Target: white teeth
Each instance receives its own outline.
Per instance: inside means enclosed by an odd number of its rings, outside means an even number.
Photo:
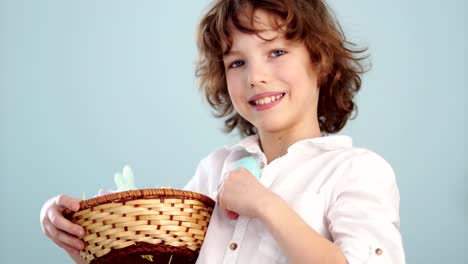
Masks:
[[[280,94],[279,95],[267,97],[256,100],[255,99],[255,104],[258,105],[262,105],[270,103],[275,101],[279,99],[284,95]]]

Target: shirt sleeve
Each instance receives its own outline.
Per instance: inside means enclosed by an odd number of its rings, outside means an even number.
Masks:
[[[185,186],[183,189],[186,190],[194,192],[202,193],[202,194],[206,195],[210,194],[206,184],[201,184],[206,181],[206,170],[206,159],[202,159],[199,163],[196,170],[194,175]]]
[[[208,196],[214,200],[216,199],[217,192],[217,188],[219,183],[223,165],[225,157],[227,154],[225,149],[220,149],[212,153],[208,156],[199,162],[197,168],[193,177],[189,181],[183,189],[186,190],[200,193]]]
[[[327,219],[329,223],[329,230],[335,243],[339,246],[346,257],[349,264],[405,264],[404,252],[399,227],[399,204],[400,198],[394,173],[391,167],[383,158],[372,152],[367,152],[351,159],[345,166],[342,180],[337,184],[333,194],[333,199],[327,213]]]

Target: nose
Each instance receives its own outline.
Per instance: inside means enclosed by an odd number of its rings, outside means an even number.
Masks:
[[[262,86],[268,83],[269,79],[269,69],[267,64],[259,61],[253,61],[251,60],[249,64],[248,62],[247,69],[248,69],[247,78],[248,86],[252,88],[260,86]]]

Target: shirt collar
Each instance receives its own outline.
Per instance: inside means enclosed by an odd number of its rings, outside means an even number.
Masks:
[[[294,152],[295,150],[302,149],[317,148],[328,151],[338,149],[344,149],[352,147],[352,141],[351,137],[344,135],[332,135],[328,136],[324,136],[313,138],[301,140],[295,143],[288,148],[288,152]],[[246,150],[246,151],[254,154],[263,153],[260,147],[259,142],[259,136],[256,134],[247,137],[243,139],[238,143],[234,145],[226,148],[232,151],[239,150]]]
[[[248,136],[240,141],[240,142],[232,146],[228,147],[227,148],[232,151],[241,150],[246,150],[246,151],[254,154],[263,153],[260,147],[259,141],[259,137],[257,134],[253,134],[255,135]]]
[[[288,148],[288,152],[293,151],[298,148],[317,148],[328,151],[339,149],[344,149],[352,147],[352,141],[351,137],[344,135],[330,135],[328,136],[324,136],[313,138],[302,140],[295,143]]]

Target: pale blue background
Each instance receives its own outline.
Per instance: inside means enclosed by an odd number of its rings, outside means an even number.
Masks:
[[[133,166],[139,187],[168,186],[179,188],[191,177],[197,162],[215,148],[236,141],[236,136],[224,136],[220,131],[222,122],[211,117],[198,92],[193,72],[196,53],[194,38],[196,23],[208,1],[128,1],[0,0],[0,172],[1,178],[0,263],[68,263],[66,255],[43,236],[39,223],[39,211],[46,199],[59,193],[65,193],[80,197],[83,191],[91,196],[98,188],[113,188],[113,175],[127,163]],[[385,157],[394,167],[401,192],[401,222],[408,263],[467,263],[468,186],[467,31],[467,5],[463,0],[440,1],[432,0],[359,1],[335,0],[331,3],[352,40],[370,47],[373,69],[364,79],[363,89],[358,98],[359,115],[343,132],[353,136],[356,145],[370,148]]]

